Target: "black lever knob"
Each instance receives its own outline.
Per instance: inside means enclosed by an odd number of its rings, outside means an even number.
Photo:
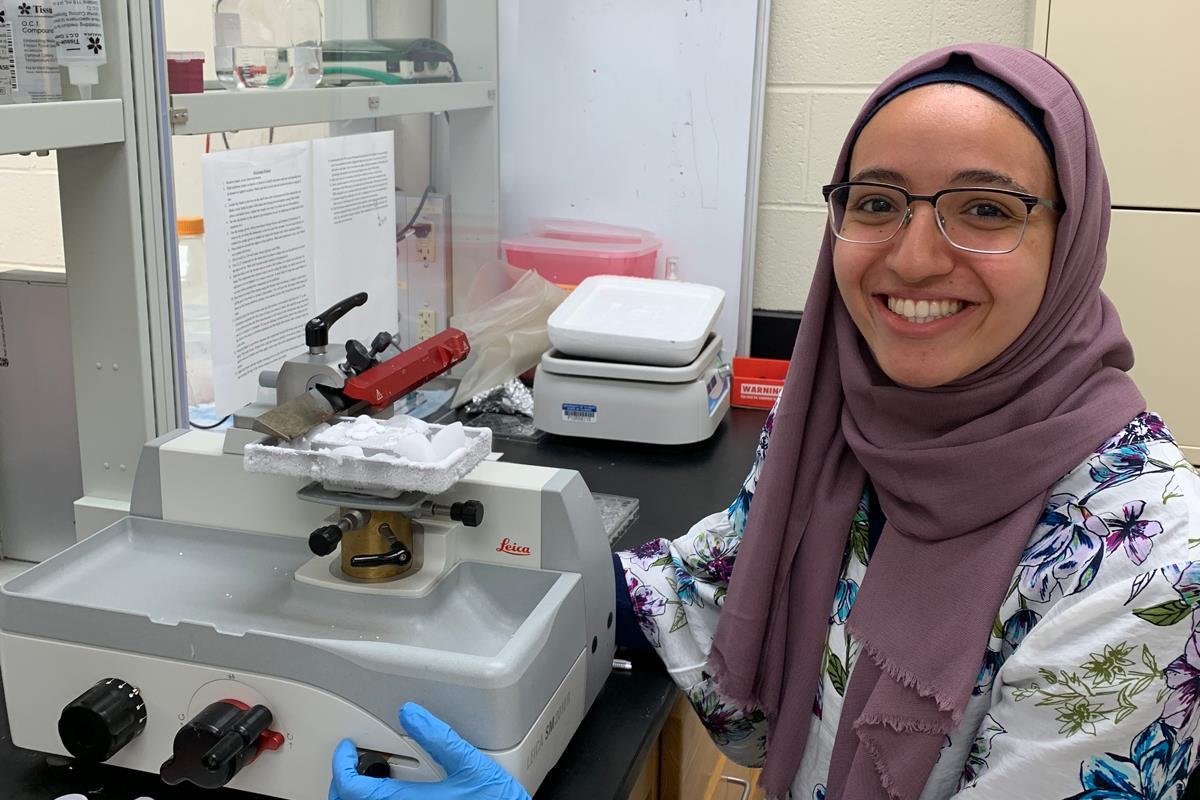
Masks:
[[[322,348],[328,345],[329,337],[329,331],[333,324],[354,308],[367,303],[368,295],[364,291],[340,301],[312,319],[306,324],[305,331],[306,345],[311,348]]]
[[[343,530],[337,525],[328,525],[313,531],[308,538],[310,551],[319,556],[326,556],[333,552],[341,541]]]
[[[455,521],[461,521],[465,527],[477,527],[482,523],[484,515],[484,507],[482,503],[478,501],[472,500],[458,503],[453,503],[451,507],[451,519]]]
[[[407,565],[412,559],[411,551],[404,545],[399,543],[383,554],[363,555],[351,557],[351,566],[357,568],[395,565],[400,566]]]
[[[373,356],[361,342],[352,339],[346,342],[346,363],[350,371],[355,374],[361,374],[376,364]]]
[[[231,729],[202,757],[201,762],[206,769],[215,771],[257,742],[261,734],[269,728],[273,715],[265,706],[257,705],[247,711],[234,723]]]
[[[223,788],[244,768],[253,762],[264,749],[278,749],[283,743],[282,733],[268,731],[273,715],[265,706],[258,705],[248,708],[243,704],[229,699],[210,704],[198,715],[179,729],[173,741],[172,756],[159,768],[162,781],[172,786],[187,782],[205,789]]]

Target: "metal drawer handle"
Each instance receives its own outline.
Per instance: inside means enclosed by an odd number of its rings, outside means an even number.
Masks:
[[[735,777],[725,775],[721,775],[720,780],[737,785],[742,787],[742,795],[741,800],[748,800],[751,792],[751,788],[750,784],[747,780]]]

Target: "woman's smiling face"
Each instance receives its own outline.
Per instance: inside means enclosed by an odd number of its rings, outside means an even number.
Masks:
[[[982,254],[954,248],[940,232],[932,205],[916,201],[910,222],[888,241],[869,245],[835,239],[833,259],[835,278],[845,306],[882,370],[897,384],[926,389],[964,378],[992,361],[1020,336],[1039,309],[1048,277],[1059,215],[1040,205],[1030,215],[1019,247],[1006,254]],[[863,129],[853,148],[848,180],[877,182],[901,187],[913,194],[930,195],[945,188],[978,187],[1015,190],[1051,200],[1059,197],[1053,167],[1035,135],[1003,105],[977,90],[957,84],[934,84],[907,91],[883,106]]]

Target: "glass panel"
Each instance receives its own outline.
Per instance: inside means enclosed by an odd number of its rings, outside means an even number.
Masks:
[[[428,113],[171,137],[173,197],[179,247],[177,267],[181,348],[186,363],[187,405],[192,423],[211,426],[229,409],[214,407],[212,326],[233,323],[214,319],[209,302],[209,280],[213,258],[204,224],[203,162],[212,154],[366,133],[387,132],[394,140],[395,258],[388,258],[388,283],[395,286],[397,313],[389,331],[405,349],[447,327],[453,309],[455,237],[472,244],[464,263],[491,260],[497,251],[494,198],[481,194],[475,182],[453,195],[449,154],[453,147],[449,128],[461,113],[474,134],[476,115],[495,115],[491,108],[447,113]],[[186,107],[190,69],[191,88],[226,95],[261,97],[314,86],[321,93],[365,86],[380,87],[381,91],[401,91],[413,84],[450,83],[460,76],[459,63],[487,62],[490,54],[475,55],[465,48],[476,43],[476,32],[468,33],[461,53],[437,38],[448,18],[463,19],[462,0],[222,0],[216,4],[163,2],[165,41],[176,107]],[[302,327],[296,331],[289,355],[300,355],[305,349]],[[329,352],[342,349],[346,338],[333,328]],[[473,69],[471,79],[495,78],[494,67],[483,75]],[[495,169],[494,149],[480,162]],[[340,269],[336,264],[314,264],[315,271]],[[321,311],[326,303],[313,297],[311,312]],[[455,218],[455,200],[462,200],[463,218]],[[479,14],[481,26],[488,24],[487,14]],[[476,209],[491,210],[480,219]],[[494,28],[482,40],[495,37]]]

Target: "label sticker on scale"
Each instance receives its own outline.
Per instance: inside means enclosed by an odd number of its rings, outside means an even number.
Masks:
[[[723,398],[730,391],[730,381],[727,373],[721,370],[715,370],[710,373],[706,386],[708,406],[708,412],[711,417]]]
[[[562,417],[564,422],[577,422],[593,424],[597,422],[598,411],[598,407],[594,405],[562,403]]]

